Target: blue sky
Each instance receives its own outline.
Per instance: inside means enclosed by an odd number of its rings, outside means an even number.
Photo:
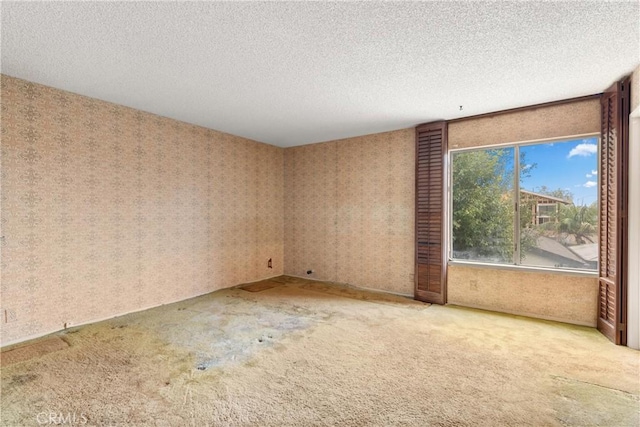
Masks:
[[[538,190],[541,186],[546,185],[550,190],[561,189],[569,191],[573,194],[573,200],[576,205],[589,204],[597,201],[598,190],[597,163],[597,153],[598,141],[596,137],[570,140],[564,142],[559,142],[520,147],[520,152],[525,154],[525,164],[520,167],[537,164],[531,171],[531,177],[522,179],[521,188],[532,191]]]

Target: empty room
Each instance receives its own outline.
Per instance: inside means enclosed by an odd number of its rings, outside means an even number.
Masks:
[[[1,2],[1,149],[0,426],[40,426],[640,426],[640,4],[636,2]]]

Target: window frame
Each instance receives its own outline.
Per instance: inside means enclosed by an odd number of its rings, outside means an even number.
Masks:
[[[501,143],[497,144],[448,149],[445,158],[446,188],[445,219],[445,228],[447,265],[467,265],[477,267],[496,269],[541,272],[559,274],[598,277],[599,271],[599,262],[594,270],[563,267],[561,268],[525,265],[520,264],[520,199],[519,195],[520,189],[520,147],[570,141],[575,139],[596,138],[598,146],[596,164],[597,170],[600,170],[600,152],[601,136],[598,132],[551,138]],[[473,261],[453,258],[453,187],[452,178],[453,168],[452,161],[455,153],[495,149],[514,148],[514,179],[513,188],[514,210],[513,220],[514,224],[514,239],[515,245],[512,263],[508,264],[493,263],[480,261]],[[597,191],[596,203],[600,206],[600,190]],[[600,186],[600,176],[598,176],[598,189]],[[601,217],[598,212],[598,223]]]
[[[537,225],[541,225],[547,222],[545,220],[541,223],[538,221],[543,218],[548,218],[551,216],[548,214],[556,214],[559,212],[558,207],[558,202],[554,203],[536,203],[536,213]],[[553,207],[554,212],[546,212],[546,210],[541,210],[541,208],[545,208],[547,207]]]

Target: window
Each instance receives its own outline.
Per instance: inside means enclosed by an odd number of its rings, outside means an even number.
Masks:
[[[553,221],[557,221],[557,216],[556,216],[559,211],[559,203],[537,203],[537,208],[535,222],[532,224],[537,224],[539,225]]]
[[[450,160],[450,259],[485,263],[567,269],[596,270],[598,254],[598,171],[598,136],[591,136],[586,138],[531,144],[521,144],[496,148],[451,151]]]

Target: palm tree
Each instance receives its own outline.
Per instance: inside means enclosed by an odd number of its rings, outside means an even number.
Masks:
[[[549,228],[561,234],[574,237],[576,244],[594,243],[597,229],[598,213],[596,202],[588,206],[584,205],[577,206],[573,204],[565,205],[561,205],[557,214],[557,220],[545,224],[546,228]]]

